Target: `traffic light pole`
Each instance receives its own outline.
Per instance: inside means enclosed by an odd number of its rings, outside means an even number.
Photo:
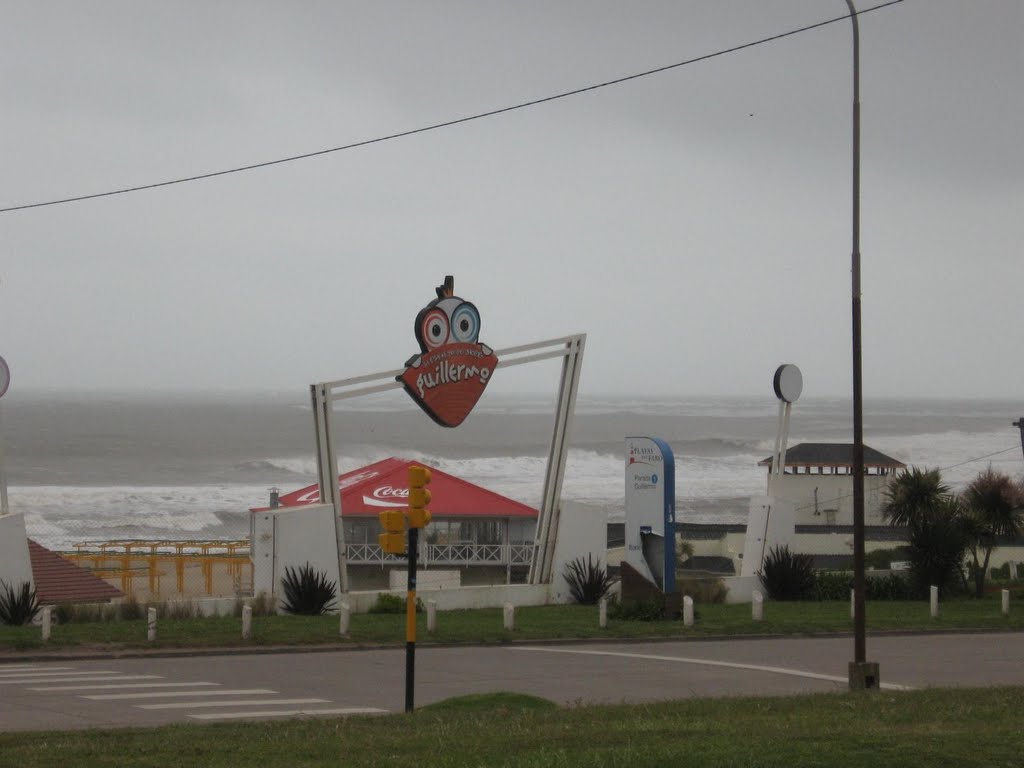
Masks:
[[[411,526],[408,530],[408,566],[407,589],[406,632],[406,670],[405,693],[405,712],[412,712],[414,708],[415,654],[416,628],[416,576],[419,529]]]

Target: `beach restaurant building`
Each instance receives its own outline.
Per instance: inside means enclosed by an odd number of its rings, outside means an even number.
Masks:
[[[538,512],[531,507],[431,467],[432,477],[430,485],[432,522],[421,532],[418,565],[428,571],[447,571],[448,584],[479,584],[516,583],[525,581],[531,560]],[[416,462],[394,457],[339,475],[345,547],[353,590],[391,587],[390,571],[404,574],[406,558],[382,553],[377,537],[382,531],[378,516],[380,512],[407,506],[408,488],[408,468]],[[270,510],[320,503],[319,487],[314,485],[278,496],[272,493]]]
[[[853,445],[848,443],[802,443],[787,449],[784,464],[784,474],[773,479],[772,472],[773,457],[768,457],[759,462],[759,466],[768,468],[768,493],[792,501],[796,507],[795,523],[799,526],[848,526],[853,524]],[[889,483],[898,471],[907,467],[904,463],[864,445],[865,499],[865,525],[884,525],[881,510]]]

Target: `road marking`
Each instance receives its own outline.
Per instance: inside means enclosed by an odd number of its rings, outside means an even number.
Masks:
[[[72,667],[67,667],[44,665],[32,665],[26,664],[24,665],[0,665],[0,677],[12,675],[16,675],[27,672],[34,672],[37,670],[56,670],[65,671],[73,669]]]
[[[56,668],[57,671],[44,671],[26,670],[14,673],[6,674],[0,674],[0,680],[13,678],[30,677],[37,677],[42,678],[60,676],[82,675],[87,674],[118,674],[118,672],[111,670],[77,671],[73,671],[73,668]]]
[[[154,688],[198,686],[217,686],[221,683],[207,682],[164,682],[162,683],[124,683],[104,685],[78,685],[33,687],[26,690],[45,692],[91,690],[121,689],[134,688]]]
[[[274,694],[278,692],[270,689],[234,689],[232,690],[175,691],[136,693],[106,694],[81,696],[79,697],[90,700],[119,700],[166,697],[203,696],[246,695],[265,694]]]
[[[850,681],[846,677],[828,675],[796,669],[683,657],[628,653],[620,652],[534,647],[512,647],[508,650],[586,655],[661,661],[720,667],[743,670],[764,672],[846,684]],[[880,687],[890,690],[913,690],[912,686],[889,683],[883,683]]]
[[[295,699],[261,699],[191,702],[178,702],[155,704],[134,705],[137,708],[147,710],[160,710],[241,706],[311,704],[330,703],[329,700],[317,698],[299,698]]]
[[[0,685],[13,685],[18,684],[25,685],[51,683],[94,682],[127,680],[148,679],[162,679],[162,676],[154,675],[122,675],[118,673],[104,673],[100,676],[84,673],[79,674],[75,673],[67,676],[50,678],[44,677],[28,677],[16,679],[0,679]]]
[[[205,713],[188,715],[190,718],[202,720],[241,719],[248,718],[271,717],[320,716],[332,715],[389,714],[388,710],[373,708],[362,708],[357,707],[353,708],[285,710],[275,711],[262,711],[222,713]]]

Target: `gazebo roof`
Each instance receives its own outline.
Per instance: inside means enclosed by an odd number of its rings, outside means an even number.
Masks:
[[[830,467],[853,468],[853,443],[802,443],[786,449],[785,466]],[[866,468],[905,469],[905,464],[876,450],[864,445],[864,464]],[[759,462],[759,466],[771,467],[774,459],[770,456]]]

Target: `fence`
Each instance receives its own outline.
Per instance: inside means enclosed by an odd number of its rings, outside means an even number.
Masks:
[[[252,568],[248,540],[144,540],[123,539],[117,540],[80,542],[75,544],[73,550],[62,552],[63,556],[117,587],[126,595],[141,601],[239,596],[252,594]]]

